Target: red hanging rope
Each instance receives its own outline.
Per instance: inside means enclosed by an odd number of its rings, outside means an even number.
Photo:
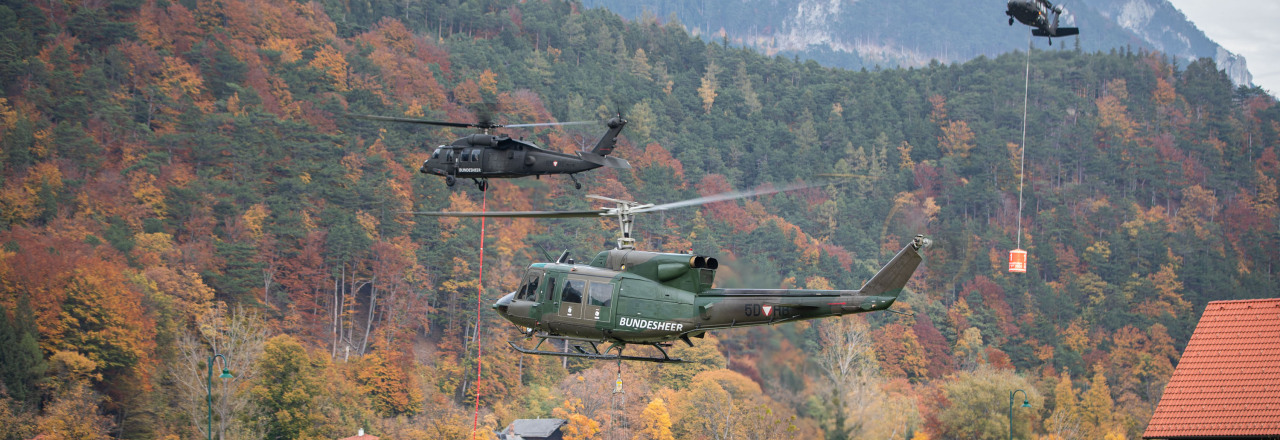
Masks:
[[[475,385],[475,411],[473,421],[472,439],[474,439],[478,428],[479,405],[481,393],[482,351],[482,347],[480,335],[480,328],[482,304],[483,287],[484,251],[485,229],[485,223],[486,217],[481,216],[481,223],[480,256],[479,258],[478,285],[476,315],[475,334],[477,353],[477,369]],[[487,212],[487,191],[482,191],[482,213]]]

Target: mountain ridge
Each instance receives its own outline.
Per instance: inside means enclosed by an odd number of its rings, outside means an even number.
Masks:
[[[1023,25],[1006,26],[1003,2],[968,0],[935,4],[930,2],[869,0],[846,2],[835,0],[714,0],[696,4],[667,0],[643,0],[621,4],[599,0],[585,0],[587,7],[604,7],[632,20],[648,16],[679,20],[693,34],[754,48],[770,55],[792,54],[833,66],[853,69],[879,67],[922,67],[935,60],[945,63],[966,61],[981,56],[991,57],[1024,48],[1019,37],[1027,32]],[[1103,51],[1128,48],[1163,52],[1185,65],[1200,58],[1212,58],[1236,86],[1252,86],[1252,79],[1244,56],[1230,52],[1204,34],[1167,0],[1128,0],[1120,2],[1085,0],[1068,4],[1065,23],[1082,27],[1082,37],[1058,40],[1087,51]]]

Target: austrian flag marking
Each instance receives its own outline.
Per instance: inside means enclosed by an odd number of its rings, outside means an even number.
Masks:
[[[763,311],[765,316],[770,316],[773,306],[769,305],[763,305],[762,308]]]

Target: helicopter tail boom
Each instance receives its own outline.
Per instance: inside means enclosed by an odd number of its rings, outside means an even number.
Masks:
[[[857,292],[861,295],[870,296],[892,297],[896,298],[901,292],[907,282],[911,278],[922,259],[921,251],[932,242],[921,235],[917,235],[914,240],[899,252],[883,267]]]
[[[609,155],[614,149],[616,145],[618,135],[628,122],[620,117],[614,117],[606,122],[609,129],[589,153],[602,157]]]
[[[631,167],[628,161],[617,157],[607,156],[602,156],[593,152],[581,152],[580,155],[581,159],[590,163],[611,168],[620,169],[630,169]]]

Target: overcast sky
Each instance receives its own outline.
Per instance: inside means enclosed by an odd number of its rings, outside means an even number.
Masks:
[[[1268,91],[1273,96],[1280,95],[1280,1],[1274,0],[1168,0],[1211,39],[1231,52],[1245,56],[1248,69],[1253,76],[1253,83]]]

